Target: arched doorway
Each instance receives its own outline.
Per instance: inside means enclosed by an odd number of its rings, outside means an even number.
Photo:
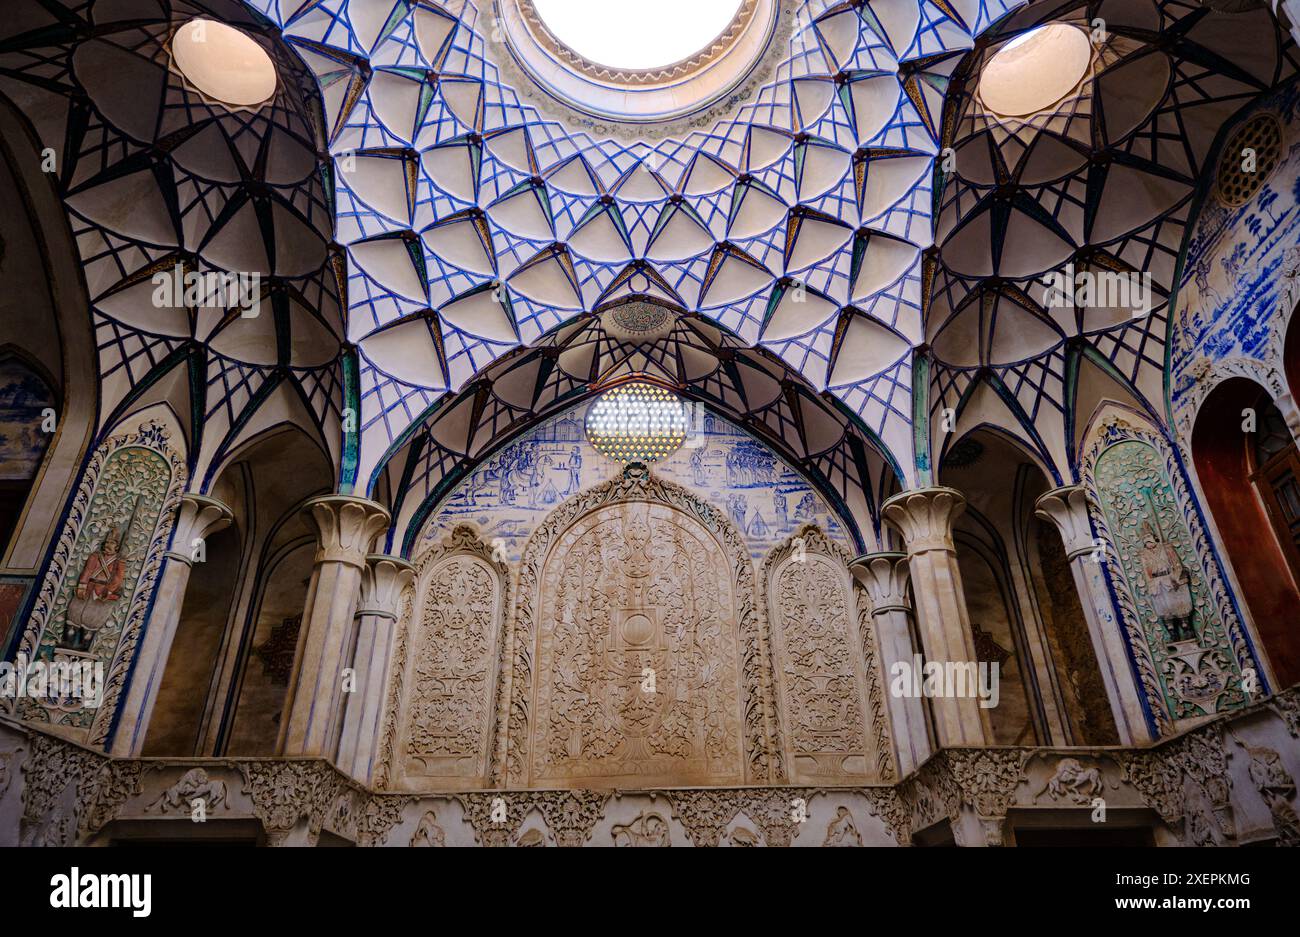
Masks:
[[[1285,687],[1300,680],[1300,457],[1283,416],[1262,386],[1246,378],[1232,378],[1218,385],[1203,402],[1192,431],[1192,454],[1199,481],[1251,616],[1260,635],[1279,683]]]
[[[53,433],[54,417],[59,408],[52,381],[41,374],[35,366],[16,353],[5,355],[0,348],[0,556],[4,552],[17,527]]]
[[[1035,517],[1033,505],[1052,486],[1041,466],[1001,432],[979,427],[947,448],[940,469],[941,483],[961,491],[968,499],[967,509],[955,524],[954,539],[979,660],[1000,665],[1000,701],[988,714],[997,744],[1115,744],[1118,735],[1082,608],[1057,529]]]
[[[233,511],[234,524],[207,539],[204,562],[195,562],[143,750],[144,755],[270,755],[274,750],[315,552],[315,538],[297,510],[306,498],[331,490],[333,478],[327,457],[312,437],[297,428],[279,425],[241,447],[224,463],[209,492]]]

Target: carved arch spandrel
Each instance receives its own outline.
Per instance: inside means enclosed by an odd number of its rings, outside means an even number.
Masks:
[[[513,649],[510,668],[502,677],[510,703],[506,729],[506,779],[510,787],[530,786],[532,755],[530,749],[536,714],[534,684],[539,678],[538,637],[544,611],[543,578],[552,555],[564,536],[593,515],[612,507],[631,506],[665,507],[679,513],[688,524],[704,528],[730,570],[734,599],[735,633],[739,643],[739,679],[743,783],[760,784],[785,780],[780,750],[775,738],[769,651],[756,606],[753,564],[745,542],[723,512],[683,488],[646,472],[629,470],[623,476],[579,493],[557,507],[535,530],[525,546],[517,579],[516,604],[507,635]]]
[[[501,679],[506,617],[512,593],[508,568],[494,557],[493,547],[483,542],[474,528],[463,524],[417,558],[414,597],[406,607],[394,662],[386,741],[388,769],[385,777],[397,788],[411,789],[488,787],[496,782],[502,753],[498,727],[505,717]]]
[[[892,740],[884,697],[884,679],[867,596],[849,572],[850,555],[814,524],[805,525],[771,551],[764,560],[759,575],[760,603],[769,634],[776,713],[785,766],[792,783],[833,783],[893,779],[895,772]]]

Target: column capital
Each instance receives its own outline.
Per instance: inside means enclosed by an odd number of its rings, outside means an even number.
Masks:
[[[1068,559],[1072,560],[1080,555],[1093,552],[1095,548],[1087,504],[1087,490],[1083,484],[1075,484],[1056,488],[1044,493],[1035,501],[1035,515],[1041,519],[1051,521],[1060,532]]]
[[[396,619],[402,592],[413,582],[415,570],[411,564],[400,557],[381,554],[371,554],[366,557],[366,564],[362,571],[360,598],[357,614]]]
[[[954,522],[965,509],[967,503],[964,495],[954,489],[938,486],[903,491],[886,500],[881,510],[882,518],[902,534],[910,556],[933,550],[955,551],[952,535]]]
[[[186,493],[182,497],[173,528],[172,544],[179,549],[166,551],[166,556],[190,566],[193,562],[192,546],[195,540],[201,540],[229,526],[233,521],[233,513],[229,507],[215,498],[199,494]]]
[[[382,505],[361,497],[345,495],[324,495],[309,499],[302,505],[302,513],[316,527],[319,543],[315,558],[316,563],[327,561],[339,562],[360,569],[365,567],[367,554],[375,538],[389,526],[392,517]]]
[[[866,589],[871,600],[873,616],[892,611],[912,612],[907,596],[907,586],[910,568],[908,554],[900,552],[884,551],[859,556],[850,563],[850,568],[856,580]]]

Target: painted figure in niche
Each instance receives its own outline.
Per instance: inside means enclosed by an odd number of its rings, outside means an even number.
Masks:
[[[122,545],[126,540],[136,516],[139,502],[138,497],[133,503],[130,518],[120,527],[111,527],[102,540],[99,548],[88,555],[76,584],[75,594],[69,601],[63,629],[58,648],[82,652],[88,651],[95,637],[109,620],[121,595],[128,559],[122,551]]]
[[[779,487],[774,490],[774,512],[778,529],[784,529],[788,526],[787,511],[787,500],[783,491]]]
[[[1143,523],[1143,545],[1140,558],[1154,609],[1171,642],[1196,639],[1197,635],[1193,626],[1193,603],[1188,573],[1173,546],[1164,540],[1149,523]]]

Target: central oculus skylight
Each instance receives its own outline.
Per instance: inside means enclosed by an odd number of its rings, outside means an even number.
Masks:
[[[618,69],[653,69],[673,64],[704,49],[732,23],[740,10],[741,0],[564,0],[533,0],[533,7],[555,38],[589,61]]]

